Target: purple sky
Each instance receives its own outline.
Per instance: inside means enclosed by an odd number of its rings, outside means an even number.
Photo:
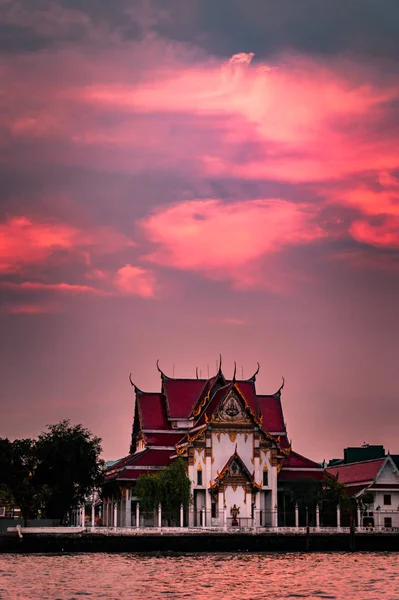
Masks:
[[[1,0],[0,103],[0,375],[2,383],[0,437],[36,436],[47,424],[66,418],[82,423],[102,438],[105,459],[117,459],[128,452],[133,411],[133,396],[128,375],[144,390],[155,391],[161,387],[155,359],[169,375],[194,378],[196,369],[213,374],[221,351],[226,376],[232,375],[234,359],[248,378],[261,363],[257,384],[259,393],[274,393],[285,376],[283,403],[289,436],[295,450],[317,460],[342,455],[343,446],[377,442],[398,453],[396,425],[398,419],[399,261],[399,39],[395,28],[399,18],[398,0],[351,2],[340,0],[295,0],[219,0],[114,0]]]

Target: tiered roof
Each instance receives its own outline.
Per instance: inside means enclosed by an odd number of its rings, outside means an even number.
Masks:
[[[246,380],[236,380],[235,375],[230,380],[225,378],[220,365],[217,374],[208,379],[185,379],[171,378],[161,371],[157,362],[157,367],[161,376],[161,392],[143,392],[130,380],[136,392],[135,412],[132,435],[131,454],[106,471],[108,480],[125,478],[129,470],[129,479],[137,478],[140,469],[132,468],[140,466],[141,457],[145,456],[147,471],[151,472],[152,465],[157,469],[170,463],[177,448],[188,441],[195,433],[204,429],[220,403],[233,388],[242,399],[248,414],[252,420],[268,438],[272,440],[286,458],[280,475],[287,479],[292,478],[292,472],[296,470],[302,477],[306,477],[306,470],[312,477],[318,470],[322,475],[323,471],[318,464],[292,452],[287,436],[281,402],[281,392],[285,381],[273,395],[257,395],[255,384],[259,367],[252,377]],[[142,452],[137,452],[139,441],[141,445]],[[158,465],[161,456],[164,464]]]

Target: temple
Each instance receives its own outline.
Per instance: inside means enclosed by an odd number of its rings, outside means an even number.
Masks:
[[[193,505],[184,516],[185,525],[197,527],[214,527],[239,524],[243,526],[279,527],[279,497],[298,481],[311,480],[322,481],[324,472],[323,467],[295,452],[288,439],[281,401],[284,379],[280,388],[274,393],[266,395],[257,393],[256,382],[259,366],[253,376],[245,380],[237,380],[235,369],[232,379],[225,379],[220,361],[218,372],[208,379],[181,379],[169,377],[158,366],[161,382],[161,392],[143,392],[130,380],[135,392],[135,402],[130,454],[108,468],[105,475],[104,498],[104,526],[139,526],[135,519],[140,517],[134,494],[135,483],[141,475],[159,472],[179,457],[185,461],[194,499]]]

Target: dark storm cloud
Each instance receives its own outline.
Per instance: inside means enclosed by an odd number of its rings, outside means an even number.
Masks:
[[[399,38],[396,27],[399,21],[399,3],[395,0],[323,0],[248,0],[244,3],[240,0],[174,0],[92,0],[70,0],[25,2],[20,0],[6,0],[2,5],[0,51],[16,52],[35,51],[64,43],[89,42],[88,29],[92,27],[116,33],[123,39],[140,39],[144,32],[152,30],[169,39],[192,43],[212,53],[228,56],[237,52],[251,50],[261,59],[290,49],[303,53],[327,55],[347,53],[374,59],[399,57]],[[54,7],[58,8],[53,17],[52,28],[46,28],[40,20],[41,15]],[[58,18],[62,12],[67,18]],[[84,18],[79,23],[79,14]]]
[[[220,0],[216,3],[212,0],[176,0],[167,3],[169,18],[164,17],[156,26],[161,35],[201,45],[209,51],[227,55],[250,48],[256,54],[262,56],[278,53],[288,48],[307,53],[328,54],[347,52],[375,57],[399,57],[399,37],[396,32],[399,19],[399,3],[395,0],[362,0],[300,0]],[[154,0],[152,6],[165,10],[165,1]]]

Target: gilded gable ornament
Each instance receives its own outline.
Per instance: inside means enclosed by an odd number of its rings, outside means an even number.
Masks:
[[[249,418],[245,411],[241,401],[237,397],[234,393],[230,393],[227,397],[219,406],[217,411],[215,415],[215,421],[220,422],[249,422]]]

